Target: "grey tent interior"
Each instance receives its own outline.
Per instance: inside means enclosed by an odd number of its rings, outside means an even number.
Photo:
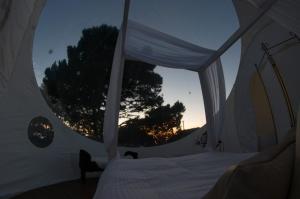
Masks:
[[[52,112],[41,94],[34,75],[32,60],[32,49],[35,30],[46,0],[0,0],[0,149],[1,160],[0,165],[0,197],[6,198],[25,191],[60,182],[79,178],[78,153],[81,148],[90,152],[93,157],[106,157],[105,145],[86,138],[74,132],[63,124]],[[281,143],[289,130],[295,123],[300,100],[300,94],[299,90],[300,80],[299,76],[300,72],[300,25],[300,0],[278,0],[268,12],[264,15],[246,32],[241,36],[241,59],[236,80],[224,107],[224,119],[221,139],[224,145],[224,151],[232,153],[246,153],[262,151],[273,145]],[[141,158],[154,157],[170,157],[201,153],[204,150],[194,143],[201,132],[195,132],[180,140],[170,144],[145,148],[141,147],[133,150],[138,151]],[[241,28],[252,20],[252,16],[259,12],[260,8],[256,6],[255,1],[259,6],[262,1],[233,0]],[[51,134],[45,143],[36,142],[28,138],[28,130],[33,119],[49,124]],[[270,57],[266,56],[262,59],[266,52],[261,45],[266,44],[270,47],[286,41],[270,51]],[[287,100],[277,74],[275,73],[273,60],[284,83],[285,92],[289,94]],[[127,147],[118,147],[121,154],[132,149]],[[184,148],[180,152],[176,152],[175,148]]]

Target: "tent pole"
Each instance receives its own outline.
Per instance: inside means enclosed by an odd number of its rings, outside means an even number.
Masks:
[[[246,26],[242,27],[241,27],[231,35],[227,41],[203,64],[199,71],[200,72],[202,72],[208,67],[216,60],[225,52],[241,37],[254,25],[255,25],[257,21],[263,17],[268,10],[273,6],[273,4],[277,2],[277,0],[267,0],[262,6],[259,11],[259,12]]]
[[[268,48],[267,47],[265,43],[262,43],[262,48],[267,56],[268,59],[272,66],[272,68],[279,83],[283,94],[288,111],[290,119],[290,122],[291,128],[295,127],[296,123],[295,117],[294,115],[291,101],[286,87],[282,76],[276,63],[274,59],[270,53]]]

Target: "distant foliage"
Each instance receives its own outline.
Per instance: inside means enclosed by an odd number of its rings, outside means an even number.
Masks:
[[[181,125],[182,113],[186,110],[183,104],[177,101],[172,107],[168,104],[164,106],[163,105],[146,111],[144,119],[139,117],[126,121],[122,127],[121,125],[119,137],[119,142],[126,144],[128,136],[130,141],[132,145],[141,145],[148,146],[167,143],[169,139],[173,137],[178,135],[181,131]]]
[[[116,42],[118,34],[118,29],[112,26],[103,25],[82,30],[82,36],[76,46],[67,46],[67,59],[57,61],[45,70],[45,76],[43,80],[42,92],[54,111],[67,125],[80,132],[98,139],[102,139],[103,120],[108,89],[111,69]],[[157,66],[137,61],[125,61],[125,67],[120,108],[120,117],[129,121],[123,123],[122,128],[129,127],[132,122],[146,122],[147,126],[146,131],[152,131],[152,135],[147,132],[144,132],[141,139],[153,139],[153,136],[160,132],[169,132],[171,128],[178,128],[182,115],[181,113],[185,110],[183,104],[178,102],[171,107],[170,105],[163,106],[163,98],[161,94],[162,77],[153,71]],[[138,118],[142,113],[146,113],[146,118]]]

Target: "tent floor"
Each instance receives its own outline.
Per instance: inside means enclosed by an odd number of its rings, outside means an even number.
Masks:
[[[96,190],[97,184],[99,178],[89,178],[88,180],[87,178],[85,183],[83,183],[79,180],[75,180],[61,183],[40,188],[23,193],[12,198],[13,199],[92,199],[94,194]]]

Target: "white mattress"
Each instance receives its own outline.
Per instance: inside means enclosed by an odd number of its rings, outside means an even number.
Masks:
[[[253,155],[253,153],[242,154],[224,153],[217,153],[208,152],[204,153],[174,158],[150,158],[133,160],[135,159],[121,159],[112,161],[104,171],[98,184],[97,190],[94,196],[94,199],[167,199],[199,199],[202,197],[211,189],[218,179],[225,171],[229,167]]]

